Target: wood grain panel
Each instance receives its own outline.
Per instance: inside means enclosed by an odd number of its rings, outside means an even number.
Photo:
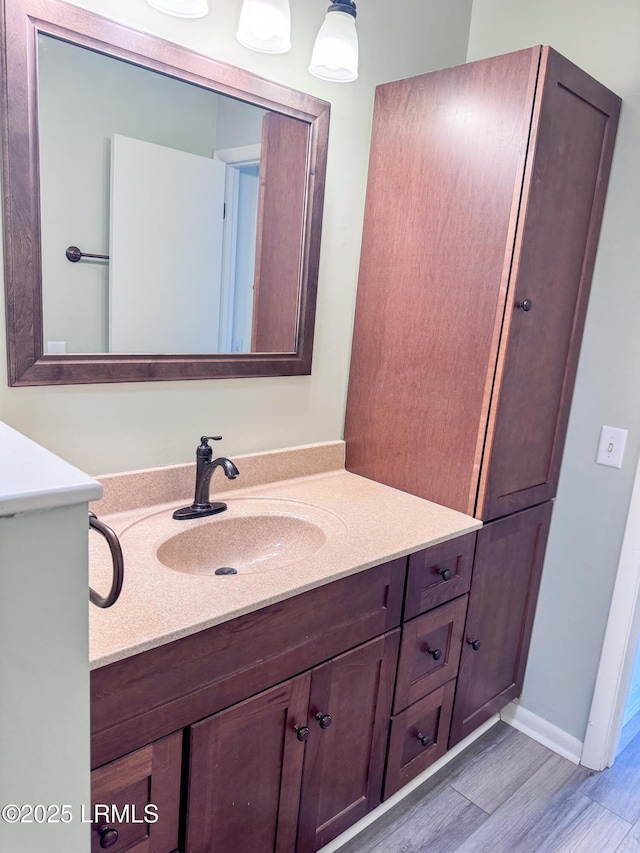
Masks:
[[[440,687],[392,719],[384,787],[384,800],[393,794],[445,754],[447,747],[455,688],[455,679]],[[424,744],[419,740],[419,736],[429,739]]]
[[[348,470],[465,512],[473,511],[521,190],[541,48],[534,48],[381,86],[377,89],[345,431]]]
[[[401,645],[393,710],[396,713],[457,676],[465,624],[468,596],[464,595],[421,616],[403,625]]]
[[[149,651],[91,671],[92,766],[97,766],[248,697],[397,626],[400,622],[407,558],[392,561]]]
[[[439,846],[452,853],[480,825],[472,820],[467,825],[463,815],[454,806],[456,799],[449,799],[447,792],[459,793],[449,786],[468,765],[482,764],[486,755],[494,752],[496,747],[517,732],[504,722],[498,722],[477,740],[473,741],[465,750],[449,761],[435,774],[431,775],[397,804],[386,811],[375,821],[342,847],[340,853],[388,853],[400,851],[403,843],[407,843],[407,853],[431,853],[437,851]],[[445,811],[442,806],[442,797],[451,807],[450,811]],[[487,819],[488,815],[467,801]]]
[[[450,747],[455,744],[521,693],[552,511],[552,502],[547,502],[503,519],[489,523],[479,531],[471,590],[451,728]],[[477,642],[477,649],[472,646],[473,640]]]
[[[601,221],[621,99],[552,50],[545,47],[543,59],[544,86],[540,94],[526,190],[514,261],[513,286],[505,323],[509,333],[503,340],[477,516],[488,520],[554,497],[556,489]],[[532,310],[525,312],[515,306],[526,299],[532,299]]]
[[[241,849],[257,853],[291,853],[295,846],[299,797],[305,744],[296,738],[295,726],[307,724],[310,675],[303,675],[190,727],[190,767],[188,791],[186,853],[226,853]]]
[[[403,620],[409,619],[461,595],[469,591],[477,533],[473,532],[409,556],[407,583]]]
[[[552,753],[548,760],[519,787],[493,816],[458,848],[458,853],[476,853],[480,851],[533,851],[537,853],[558,851],[586,851],[600,852],[603,848],[588,843],[584,846],[574,846],[563,847],[562,830],[575,821],[575,825],[579,825],[582,808],[576,805],[580,789],[589,771],[582,767],[577,767],[558,755]],[[618,844],[624,832],[618,835]]]
[[[309,712],[312,734],[307,742],[301,796],[297,853],[311,853],[322,847],[380,803],[383,773],[399,636],[399,631],[393,631],[325,664],[313,671]],[[317,714],[329,714],[333,718],[330,727],[322,729],[316,719]]]
[[[488,816],[480,809],[449,787],[445,787],[441,792],[429,798],[427,803],[414,805],[411,810],[406,809],[406,813],[381,840],[371,846],[360,845],[360,835],[340,849],[340,853],[410,853],[437,853],[453,853],[459,849],[460,844],[480,826],[486,821]],[[402,807],[406,806],[407,798],[403,798]],[[373,824],[377,828],[381,819]]]
[[[489,815],[495,812],[553,755],[549,749],[513,728],[508,736],[497,741],[492,748],[483,753],[481,761],[465,762],[462,771],[456,775],[450,785]]]
[[[92,805],[100,804],[110,809],[115,806],[123,816],[126,808],[135,808],[135,814],[130,814],[131,820],[115,823],[100,821],[91,825],[91,852],[96,853],[102,849],[100,831],[107,826],[118,831],[118,840],[109,848],[116,853],[127,851],[138,853],[170,853],[178,847],[182,744],[182,732],[177,732],[146,747],[93,771],[91,775],[91,791]],[[156,806],[157,822],[144,822],[145,809],[148,805]]]
[[[305,178],[307,170],[309,130],[308,124],[277,113],[268,113],[263,117],[260,167],[252,331],[252,352],[260,353],[277,352],[294,352],[296,348],[298,325],[299,286],[301,278],[301,249],[303,234],[305,203]]]

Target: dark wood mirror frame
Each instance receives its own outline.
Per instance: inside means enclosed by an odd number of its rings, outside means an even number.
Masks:
[[[310,374],[311,366],[330,107],[328,103],[150,35],[136,31],[59,0],[3,0],[0,9],[2,33],[2,120],[5,274],[9,384],[15,386],[297,375]],[[37,42],[41,33],[222,93],[309,123],[309,137],[304,224],[301,252],[297,349],[292,353],[181,354],[75,354],[53,355],[43,353],[42,270],[39,178]]]

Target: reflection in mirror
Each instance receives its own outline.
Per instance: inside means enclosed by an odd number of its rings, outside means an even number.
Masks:
[[[311,372],[330,104],[146,33],[138,32],[62,0],[0,0],[0,50],[4,58],[0,89],[8,374],[11,386],[301,375]]]
[[[203,353],[294,352],[296,343],[308,135],[307,124],[168,76],[40,33],[38,40],[38,113],[39,117],[42,249],[43,346],[45,352],[92,353]],[[277,270],[269,271],[269,230],[279,229],[282,216],[293,240],[284,257],[280,251]],[[269,184],[261,178],[269,167],[272,181],[290,183],[286,211],[279,196],[270,210]],[[64,251],[71,246],[107,257],[70,263]],[[292,270],[281,269],[285,256]]]

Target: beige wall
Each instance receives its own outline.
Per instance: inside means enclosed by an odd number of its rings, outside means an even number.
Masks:
[[[109,266],[103,263],[70,264],[63,252],[68,245],[75,245],[87,252],[109,253],[111,142],[114,133],[211,158],[216,140],[218,101],[227,100],[199,88],[52,38],[41,39],[38,51],[41,209],[43,244],[43,290],[45,343],[52,340],[66,342],[68,352],[104,352],[108,350]]]
[[[468,55],[471,60],[519,49],[538,43],[549,44],[618,93],[624,101],[560,481],[522,702],[528,708],[576,737],[584,737],[640,444],[640,395],[637,388],[640,369],[639,313],[640,217],[640,4],[635,0],[537,0],[527,3],[504,0],[474,0]],[[602,467],[593,463],[601,424],[629,429],[629,436],[623,470]]]
[[[358,24],[361,46],[361,77],[353,84],[329,84],[312,77],[307,70],[313,42],[326,10],[326,3],[292,0],[293,48],[289,54],[268,57],[242,48],[233,38],[242,0],[211,1],[209,17],[199,20],[182,20],[162,15],[140,0],[84,0],[76,4],[248,69],[276,81],[311,93],[332,102],[331,126],[313,372],[310,377],[13,389],[7,387],[4,349],[0,366],[0,416],[8,423],[89,473],[109,472],[192,460],[199,435],[205,432],[225,435],[219,450],[227,455],[342,438],[343,424],[374,88],[377,83],[465,61],[471,0],[405,0],[400,4],[372,0],[362,3]]]

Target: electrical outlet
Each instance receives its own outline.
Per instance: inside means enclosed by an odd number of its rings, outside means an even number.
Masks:
[[[607,426],[602,426],[596,459],[596,463],[612,467],[621,468],[628,431],[623,429],[615,428]]]

